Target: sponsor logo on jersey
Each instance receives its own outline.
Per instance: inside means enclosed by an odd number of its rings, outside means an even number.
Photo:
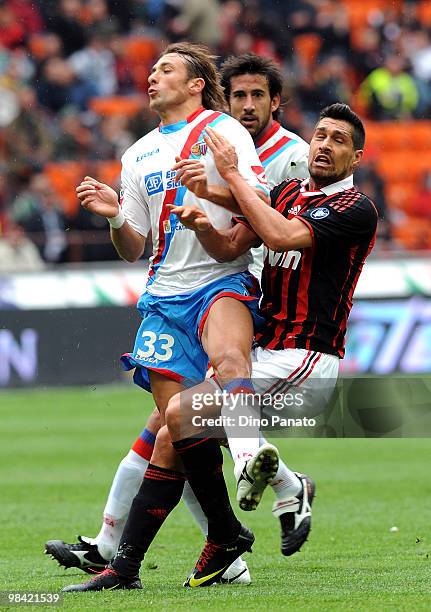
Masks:
[[[203,156],[206,154],[207,150],[207,144],[203,141],[199,141],[195,143],[194,143],[191,148],[191,154],[198,157]]]
[[[144,179],[145,187],[148,195],[150,196],[154,195],[163,191],[163,186],[162,171],[158,171],[145,176]]]
[[[166,190],[171,190],[176,189],[181,186],[181,181],[176,181],[175,179],[176,175],[176,171],[170,170],[166,172]]]
[[[317,220],[326,218],[330,213],[329,209],[327,208],[317,208],[310,211],[310,217]]]
[[[142,153],[137,155],[136,159],[136,163],[141,161],[144,159],[152,156],[159,153],[159,148],[156,148],[151,151],[145,152]]]
[[[301,210],[301,205],[296,205],[294,206],[288,210],[288,213],[294,215],[298,215]]]
[[[296,270],[302,257],[302,252],[294,250],[290,250],[286,252],[281,253],[270,250],[265,247],[265,257],[267,257],[268,264],[272,267],[292,268],[292,270]]]

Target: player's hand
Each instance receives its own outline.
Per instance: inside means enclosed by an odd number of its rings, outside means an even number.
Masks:
[[[208,231],[212,226],[205,212],[193,205],[183,206],[167,205],[169,210],[177,216],[183,225],[192,230],[198,232]]]
[[[96,214],[109,218],[115,217],[119,212],[118,198],[117,194],[112,188],[105,184],[99,182],[92,177],[86,176],[79,186],[76,189],[77,196],[84,208]]]
[[[207,177],[204,164],[198,160],[194,159],[182,159],[177,156],[176,159],[176,163],[172,168],[176,173],[175,181],[181,181],[181,184],[191,191],[199,198],[208,199],[209,195]]]
[[[219,173],[225,180],[230,176],[236,176],[238,173],[238,158],[235,149],[224,136],[207,126],[205,130],[204,140],[213,154],[217,169]]]

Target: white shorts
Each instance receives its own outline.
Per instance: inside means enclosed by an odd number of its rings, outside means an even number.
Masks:
[[[332,355],[304,349],[271,350],[258,347],[252,351],[252,380],[255,391],[261,398],[261,407],[265,412],[265,407],[270,406],[272,410],[284,410],[292,416],[299,416],[314,417],[323,412],[331,397],[337,380],[339,368],[339,357]]]

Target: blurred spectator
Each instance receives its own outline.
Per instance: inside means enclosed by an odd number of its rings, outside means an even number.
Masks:
[[[408,207],[409,211],[412,215],[426,219],[431,222],[431,169],[424,174],[421,187],[419,191],[412,199]]]
[[[0,48],[3,47],[11,49],[23,43],[26,34],[24,26],[16,21],[16,17],[8,4],[7,0],[0,0]]]
[[[5,233],[0,236],[0,272],[20,272],[39,271],[44,269],[45,265],[36,246],[26,235],[24,229],[13,221],[9,221]]]
[[[62,110],[59,116],[60,120],[59,127],[61,132],[55,142],[54,157],[55,161],[66,161],[70,160],[77,161],[81,161],[93,159],[95,142],[93,134],[90,128],[84,125],[81,119],[80,114],[77,108],[72,106],[65,106]]]
[[[23,27],[27,36],[41,31],[43,27],[43,22],[38,7],[33,0],[7,0],[8,7],[9,7],[19,25]]]
[[[86,110],[89,99],[97,95],[97,90],[95,85],[88,81],[79,79],[68,61],[58,57],[49,59],[42,67],[40,79],[37,85],[37,90],[39,102],[54,113],[61,111],[66,105],[73,105],[77,107],[81,110]]]
[[[30,87],[25,87],[17,91],[17,99],[19,106],[19,114],[5,129],[4,134],[5,146],[9,171],[17,177],[29,175],[36,169],[41,168],[48,162],[53,151],[52,136],[47,115],[38,105],[35,90]]]
[[[411,118],[419,103],[419,96],[417,87],[413,79],[405,70],[405,59],[398,55],[392,54],[387,57],[383,66],[372,71],[370,75],[364,80],[360,87],[360,93],[366,104],[371,117],[377,120],[390,120]]]
[[[85,81],[94,86],[98,96],[109,96],[115,94],[118,86],[116,74],[115,56],[107,46],[106,38],[108,33],[100,26],[96,26],[90,32],[87,46],[71,55],[69,61],[76,75],[81,81]]]
[[[347,61],[341,56],[337,55],[333,55],[326,58],[318,68],[311,74],[306,74],[297,88],[297,94],[299,98],[302,110],[309,114],[310,120],[314,122],[322,108],[336,102],[341,102],[350,103],[351,89],[347,75]]]
[[[372,200],[376,207],[379,218],[379,222],[377,232],[377,238],[385,242],[389,242],[392,237],[391,221],[385,195],[384,181],[378,173],[373,161],[372,159],[367,160],[363,160],[355,172],[355,184],[358,190],[362,192]]]
[[[84,47],[86,40],[85,29],[81,22],[82,5],[80,0],[59,0],[57,5],[55,14],[47,20],[47,29],[58,34],[63,43],[65,56],[69,56],[72,53]]]
[[[12,212],[12,219],[20,224],[34,240],[41,256],[46,262],[57,263],[65,261],[67,252],[67,243],[65,231],[65,219],[61,204],[48,179],[44,174],[39,173],[34,175],[31,180],[27,191],[17,198],[13,205]]]
[[[95,149],[96,158],[104,160],[120,159],[127,148],[133,144],[135,137],[128,128],[128,121],[124,116],[118,115],[113,115],[102,118],[99,125],[96,138],[97,142]]]
[[[91,27],[98,27],[100,31],[111,32],[119,31],[120,27],[118,19],[110,12],[107,0],[86,0],[85,6],[88,22]]]
[[[361,82],[375,69],[382,65],[383,61],[383,54],[378,31],[370,26],[362,30],[359,42],[353,54],[352,60],[355,68],[358,81]]]
[[[217,47],[221,39],[220,8],[220,4],[218,0],[207,0],[203,3],[202,0],[167,0],[165,3],[172,16],[168,21],[166,27],[166,32],[172,39],[177,40],[185,39],[195,42],[202,42],[215,48]]]
[[[348,16],[345,6],[337,2],[332,2],[331,6],[325,11],[319,12],[316,17],[316,27],[322,39],[322,44],[320,48],[320,54],[323,58],[327,55],[336,55],[341,56],[347,59],[351,54],[350,32]]]

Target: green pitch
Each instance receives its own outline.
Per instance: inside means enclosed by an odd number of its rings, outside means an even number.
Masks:
[[[282,454],[291,466],[309,473],[318,482],[311,538],[300,553],[290,558],[283,558],[279,553],[278,522],[271,517],[272,492],[268,490],[257,512],[237,514],[257,534],[253,554],[246,556],[254,582],[250,587],[217,586],[205,589],[187,590],[181,586],[202,548],[203,538],[182,505],[171,516],[148,554],[142,571],[143,591],[64,595],[64,609],[137,610],[320,610],[429,610],[431,606],[431,486],[430,482],[431,444],[430,439],[320,439],[277,440]],[[150,396],[131,387],[0,393],[1,437],[0,441],[1,493],[0,590],[58,592],[63,585],[83,581],[86,575],[76,570],[65,571],[43,553],[44,541],[57,538],[74,543],[77,533],[91,536],[97,533],[106,495],[116,467],[143,426],[151,405]],[[232,487],[231,460],[226,459],[225,471]]]

